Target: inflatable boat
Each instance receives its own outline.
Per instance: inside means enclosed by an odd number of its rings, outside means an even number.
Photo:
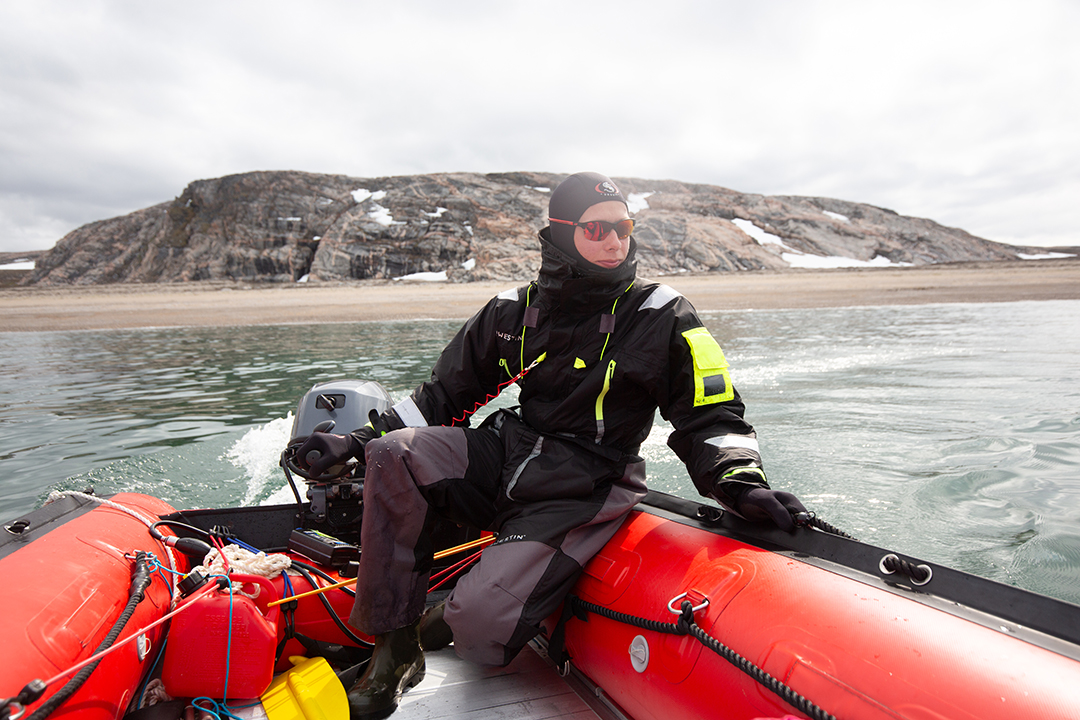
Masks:
[[[1080,718],[1080,607],[860,542],[810,517],[791,534],[744,521],[716,507],[652,491],[588,565],[567,599],[526,653],[539,653],[600,717],[667,720],[671,718],[909,718],[913,719]],[[220,717],[347,718],[344,688],[362,667],[371,640],[347,626],[359,549],[360,502],[355,481],[317,485],[294,504],[224,509],[178,510],[151,496],[124,493],[107,499],[72,492],[4,525],[0,537],[0,621],[4,625],[0,686],[0,718],[179,719],[191,705]],[[438,601],[489,538],[447,522],[435,527],[436,555],[430,600]]]

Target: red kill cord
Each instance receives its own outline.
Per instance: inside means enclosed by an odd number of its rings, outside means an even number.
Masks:
[[[482,402],[477,402],[472,410],[464,411],[461,417],[455,418],[451,421],[451,425],[456,425],[463,422],[467,417],[473,414],[501,393],[504,388],[520,380],[540,362],[546,357],[546,352],[543,353],[527,367],[515,376],[499,385],[497,387],[494,393],[488,394]]]

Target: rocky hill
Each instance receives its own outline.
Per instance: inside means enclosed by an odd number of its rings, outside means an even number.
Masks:
[[[445,273],[449,281],[531,279],[541,262],[535,232],[545,224],[548,196],[564,175],[530,172],[487,174],[458,173],[370,178],[291,172],[254,172],[191,183],[175,200],[76,229],[40,258],[24,284],[50,285],[215,280],[276,281],[394,278],[422,272]],[[653,277],[682,272],[715,272],[814,266],[827,258],[847,258],[851,262],[910,264],[1017,259],[1018,248],[978,238],[964,231],[873,206],[826,198],[752,195],[718,187],[663,180],[617,178],[637,219],[640,274]]]

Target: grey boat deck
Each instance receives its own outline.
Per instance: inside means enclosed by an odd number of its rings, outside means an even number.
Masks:
[[[623,717],[608,707],[599,694],[573,675],[561,678],[554,665],[544,656],[542,647],[530,645],[506,668],[485,668],[460,659],[451,647],[426,654],[426,677],[420,684],[404,695],[394,718],[404,720],[432,720],[444,718],[467,718],[471,720],[529,720],[540,719],[593,720],[612,720]]]

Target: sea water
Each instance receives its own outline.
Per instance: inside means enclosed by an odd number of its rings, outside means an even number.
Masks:
[[[705,313],[702,319],[721,343],[759,438],[770,483],[798,495],[816,514],[866,542],[1080,604],[1080,300]],[[9,520],[42,504],[50,491],[93,487],[98,494],[132,491],[157,495],[178,507],[249,505],[293,500],[277,461],[290,433],[294,407],[311,385],[332,379],[359,378],[380,381],[397,401],[428,376],[431,365],[461,321],[440,321],[0,334],[0,520]],[[685,469],[664,443],[670,428],[659,416],[644,448],[652,488],[697,498]],[[514,404],[514,387],[486,408]]]

